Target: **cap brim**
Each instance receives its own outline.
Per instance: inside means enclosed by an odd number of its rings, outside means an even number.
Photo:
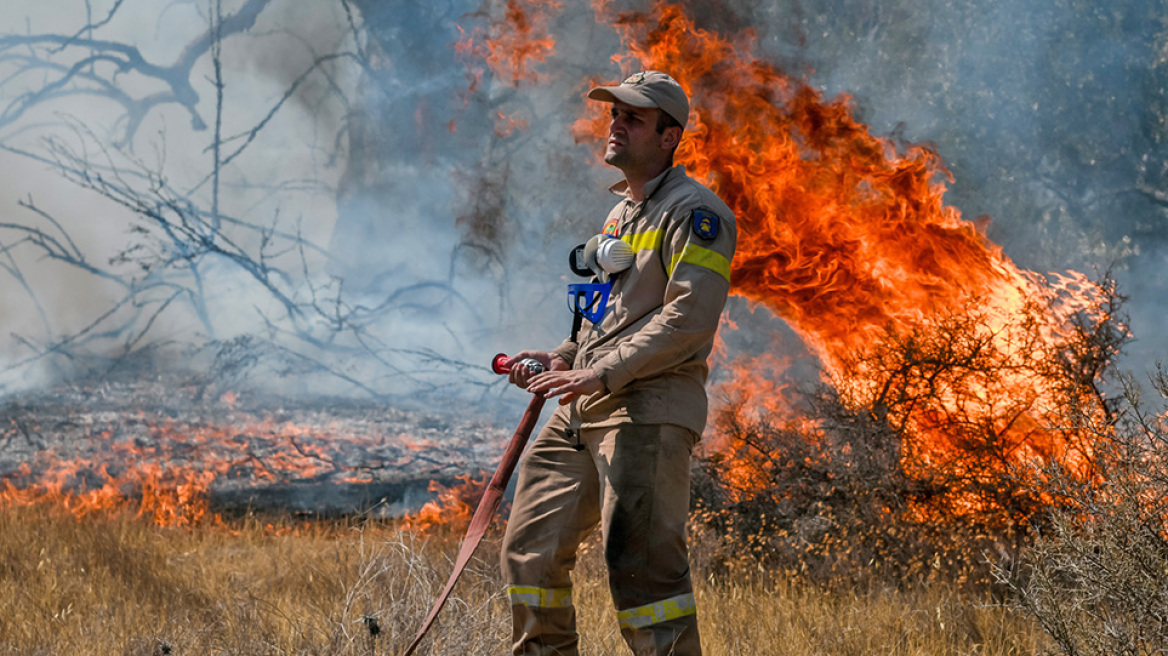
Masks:
[[[646,108],[658,108],[659,106],[640,91],[626,86],[613,86],[611,87],[601,87],[593,88],[587,95],[588,99],[610,102],[620,101],[635,107]]]

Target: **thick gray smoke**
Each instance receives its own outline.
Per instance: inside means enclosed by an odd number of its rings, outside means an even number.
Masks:
[[[184,343],[253,344],[239,339],[255,335],[279,353],[285,365],[266,365],[306,391],[399,393],[421,386],[439,394],[499,394],[481,368],[495,351],[552,346],[567,333],[570,318],[563,301],[567,250],[596,231],[612,199],[603,189],[619,177],[597,161],[597,144],[574,144],[569,128],[582,114],[587,79],[618,80],[619,38],[580,3],[564,3],[547,27],[556,40],[555,54],[536,68],[542,78],[517,84],[455,47],[505,13],[503,2],[223,0],[223,16],[262,5],[254,26],[223,38],[224,136],[245,135],[224,146],[230,153],[255,125],[263,126],[244,154],[223,169],[221,212],[302,237],[322,251],[277,245],[265,251],[262,234],[236,230],[231,237],[285,274],[267,280],[309,310],[292,319],[264,282],[235,259],[206,255],[198,279],[181,280],[207,292],[207,309],[178,296],[135,345]],[[755,30],[759,52],[832,94],[850,93],[874,132],[934,143],[955,176],[948,200],[970,218],[984,214],[994,219],[989,234],[1019,265],[1040,271],[1112,269],[1127,293],[1138,341],[1130,351],[1146,363],[1164,350],[1155,326],[1163,319],[1166,209],[1168,205],[1168,103],[1166,99],[1168,31],[1161,2],[1098,5],[1062,0],[1032,6],[1001,0],[955,3],[855,0],[740,2],[687,4],[701,27],[728,33]],[[26,246],[11,251],[19,272],[0,295],[6,331],[27,337],[4,345],[0,358],[19,363],[53,342],[87,327],[123,293],[118,283],[44,257]],[[7,4],[0,28],[3,35],[75,34],[89,13],[94,23],[119,8],[91,37],[138,47],[147,61],[169,65],[208,29],[215,3],[76,0],[67,11],[30,1]],[[88,56],[85,49],[64,50],[49,68],[10,78],[0,89],[0,144],[52,160],[43,138],[52,134],[77,149],[124,140],[128,117],[113,96],[50,94],[25,102],[69,66]],[[130,230],[141,218],[61,178],[47,163],[8,151],[0,154],[0,215],[6,223],[46,226],[41,217],[15,204],[29,195],[102,264],[142,236]],[[210,53],[198,58],[188,77],[199,102],[162,104],[147,111],[118,156],[134,156],[177,189],[188,190],[208,175],[216,98]],[[118,74],[100,60],[88,68],[139,99],[168,87],[140,71]],[[1,64],[13,73],[31,50],[9,47]],[[36,370],[59,376],[60,357],[35,359]],[[120,335],[92,345],[116,355],[128,340]],[[3,383],[34,382],[25,367],[10,370]],[[205,209],[213,202],[206,182],[191,195]],[[314,70],[313,62],[336,53],[344,54]],[[2,247],[12,246],[20,236],[8,231]],[[133,257],[117,272],[131,276]]]
[[[745,20],[759,27],[761,46],[795,71],[807,66],[810,80],[830,94],[851,93],[875,134],[898,133],[910,141],[933,143],[955,176],[947,200],[969,218],[987,214],[993,220],[988,236],[1021,266],[1041,272],[1075,269],[1090,275],[1110,270],[1131,300],[1127,305],[1136,339],[1128,351],[1133,368],[1164,356],[1166,342],[1160,334],[1168,285],[1168,72],[1168,25],[1163,2],[1142,0],[1108,3],[1054,2],[1026,3],[992,0],[963,3],[908,0],[882,2],[842,1],[779,3],[742,12]]]

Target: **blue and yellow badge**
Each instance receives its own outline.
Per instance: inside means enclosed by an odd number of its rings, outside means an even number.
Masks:
[[[602,234],[607,236],[616,237],[618,232],[618,218],[614,218],[607,221],[603,227]]]
[[[704,209],[696,209],[693,213],[693,230],[696,235],[705,240],[712,240],[717,237],[719,229],[719,218],[716,214]]]

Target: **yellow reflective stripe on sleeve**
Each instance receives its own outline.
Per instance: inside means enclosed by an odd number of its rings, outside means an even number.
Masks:
[[[693,594],[691,593],[677,596],[642,606],[617,612],[620,629],[640,629],[658,623],[696,614],[696,605]]]
[[[685,247],[680,255],[674,255],[673,260],[670,265],[667,275],[671,276],[677,265],[682,262],[691,264],[709,269],[719,274],[729,281],[731,273],[731,267],[730,260],[723,255],[713,250],[689,243]]]
[[[641,233],[624,235],[619,238],[627,243],[636,251],[660,248],[664,238],[665,231],[662,228]]]
[[[521,605],[530,607],[553,608],[564,608],[572,606],[572,588],[549,589],[529,586],[509,586],[508,593],[512,605]]]

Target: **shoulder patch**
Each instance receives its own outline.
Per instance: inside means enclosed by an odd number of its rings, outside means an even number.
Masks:
[[[618,218],[614,217],[606,222],[601,233],[603,234],[614,237],[618,236],[618,224],[619,226]]]
[[[720,226],[720,220],[718,216],[708,209],[702,208],[693,210],[692,221],[692,227],[695,234],[699,237],[705,240],[712,240],[716,238],[718,234]]]

